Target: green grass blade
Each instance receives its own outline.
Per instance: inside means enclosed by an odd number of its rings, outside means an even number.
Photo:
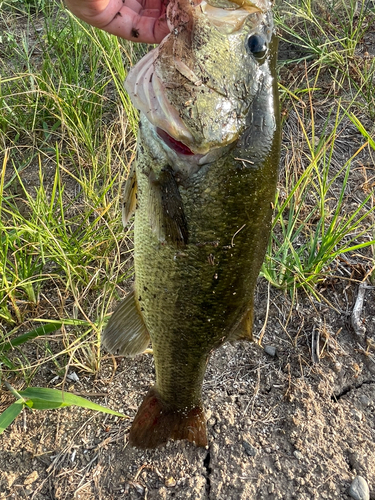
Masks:
[[[0,353],[6,352],[15,347],[40,336],[47,335],[56,331],[60,329],[64,325],[68,325],[75,326],[80,325],[87,326],[89,325],[88,321],[82,320],[75,320],[65,319],[60,321],[50,321],[47,323],[10,341],[4,342],[2,347],[0,343]]]
[[[11,405],[1,414],[0,415],[0,434],[2,434],[7,427],[13,422],[23,409],[23,400],[17,400],[16,402]]]
[[[0,343],[0,352],[4,352],[8,351],[13,348],[24,343],[40,336],[47,335],[56,331],[61,328],[64,323],[63,321],[55,322],[43,325],[14,339],[3,344],[2,347]]]
[[[54,389],[30,387],[23,391],[19,391],[20,395],[33,401],[45,401],[49,403],[57,403],[66,406],[74,405],[95,411],[99,411],[122,417],[129,418],[128,416],[114,411],[92,402],[86,399],[76,395]]]
[[[29,400],[25,403],[29,408],[36,410],[45,410],[61,408],[66,407],[71,405],[68,404],[59,402],[51,401],[47,401],[43,399],[34,398]]]
[[[372,149],[375,150],[375,141],[359,119],[351,112],[349,112],[343,108],[342,108],[345,114],[356,127],[358,130],[362,135],[368,142]]]
[[[8,369],[12,370],[16,370],[17,368],[15,364],[13,363],[12,362],[8,357],[4,356],[0,353],[0,365],[2,364],[8,368]]]

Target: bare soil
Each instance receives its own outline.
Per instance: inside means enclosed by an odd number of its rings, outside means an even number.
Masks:
[[[321,303],[315,303],[301,295],[296,309],[285,294],[270,290],[269,313],[263,345],[276,347],[276,356],[271,356],[255,343],[226,344],[215,352],[209,364],[204,386],[204,400],[208,425],[209,449],[199,449],[186,442],[169,442],[165,447],[149,452],[128,447],[128,431],[138,406],[153,381],[153,357],[147,354],[132,359],[104,357],[101,370],[96,378],[78,374],[80,379],[65,388],[129,415],[127,420],[74,408],[44,412],[24,412],[0,438],[0,498],[67,499],[120,499],[124,498],[261,499],[345,499],[352,479],[358,474],[367,479],[375,499],[375,362],[371,346],[375,339],[375,291],[368,289],[362,317],[367,330],[367,340],[355,334],[350,327],[350,312],[358,290],[354,283],[344,292],[342,284],[335,282],[327,293],[327,297],[340,296],[340,310],[336,312]],[[264,321],[268,299],[268,285],[262,280],[257,288],[255,332],[259,333]],[[319,331],[320,361],[314,364],[311,360],[311,335]],[[54,374],[47,367],[33,385],[53,386]],[[3,393],[0,410],[12,401]]]

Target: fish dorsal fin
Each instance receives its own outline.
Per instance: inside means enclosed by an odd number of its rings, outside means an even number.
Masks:
[[[131,357],[141,353],[147,348],[150,342],[150,337],[141,314],[134,292],[130,292],[119,304],[110,318],[102,336],[102,345],[111,353]]]
[[[188,231],[186,218],[184,212],[183,203],[172,167],[168,166],[163,168],[157,177],[152,171],[149,176],[150,188],[149,216],[151,225],[159,240],[178,247],[185,245],[188,241]]]
[[[135,162],[133,160],[129,173],[128,177],[125,183],[123,194],[122,205],[122,220],[124,227],[128,224],[130,218],[134,212],[136,207],[137,197],[137,182],[135,166]]]

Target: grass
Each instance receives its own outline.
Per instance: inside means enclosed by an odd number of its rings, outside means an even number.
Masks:
[[[132,231],[122,229],[119,205],[119,191],[134,157],[137,116],[123,88],[127,68],[145,53],[145,47],[124,42],[77,21],[61,6],[40,1],[25,3],[15,1],[0,2],[1,37],[0,42],[0,142],[1,146],[0,211],[0,380],[16,375],[28,386],[47,362],[62,377],[70,367],[95,374],[100,364],[100,332],[113,303],[129,285],[132,274]],[[374,56],[365,55],[367,36],[375,40],[374,12],[361,2],[357,11],[351,2],[337,10],[332,7],[313,9],[313,2],[304,1],[296,6],[283,4],[277,11],[277,22],[281,37],[295,51],[293,56],[280,62],[280,89],[284,128],[282,172],[275,208],[273,231],[262,273],[272,285],[293,292],[299,287],[320,300],[319,284],[336,273],[340,257],[363,262],[368,278],[374,270],[374,177],[366,162],[374,159],[375,75]],[[343,138],[349,129],[358,142],[342,154]]]
[[[295,43],[299,46],[304,55],[297,60],[316,59],[315,66],[322,64],[337,68],[341,67],[343,73],[347,69],[351,59],[353,59],[366,33],[370,31],[374,23],[373,17],[369,11],[372,5],[366,0],[335,0],[329,1],[299,0],[295,2],[282,2],[277,10],[276,17],[277,24],[282,28],[282,38]]]
[[[272,235],[262,271],[263,276],[275,287],[292,290],[301,286],[310,294],[319,299],[316,290],[316,284],[325,280],[332,272],[336,258],[347,253],[354,253],[361,249],[374,247],[373,201],[374,195],[371,189],[349,212],[347,208],[350,190],[349,181],[352,167],[357,157],[367,148],[375,149],[374,142],[357,118],[350,112],[349,108],[343,110],[338,102],[336,110],[332,109],[322,126],[319,135],[315,135],[315,113],[313,103],[313,92],[309,91],[309,106],[305,108],[302,113],[298,113],[293,102],[294,109],[298,118],[299,134],[303,142],[305,168],[300,172],[296,171],[294,162],[286,164],[285,183],[276,198]],[[337,168],[333,165],[337,139],[340,135],[339,129],[346,117],[350,118],[364,137],[361,145]],[[327,131],[331,123],[333,128]],[[308,122],[310,129],[305,128]],[[283,190],[284,196],[280,197]]]
[[[280,3],[275,15],[281,41],[287,42],[288,52],[294,57],[281,60],[281,75],[289,78],[289,85],[279,84],[285,122],[293,128],[284,147],[286,151],[282,174],[282,181],[276,201],[272,235],[262,272],[263,276],[275,287],[287,289],[293,294],[296,288],[302,287],[307,293],[320,300],[318,284],[334,274],[338,261],[345,255],[353,255],[365,262],[366,273],[362,278],[374,278],[374,205],[373,178],[368,182],[364,161],[373,162],[375,144],[373,139],[375,131],[374,123],[375,59],[366,50],[373,44],[375,28],[375,10],[365,1],[340,0],[333,2],[302,0],[295,3]],[[346,132],[351,123],[362,138],[343,158],[340,152]],[[364,175],[361,190],[353,195],[357,182],[356,173],[361,167]],[[288,72],[291,66],[294,75]],[[296,68],[300,69],[296,78]]]
[[[128,416],[114,411],[92,402],[86,399],[73,394],[52,389],[28,387],[26,390],[17,392],[13,387],[6,383],[6,387],[13,395],[17,400],[7,408],[0,416],[0,434],[14,421],[24,408],[29,408],[35,410],[41,410],[54,409],[66,407],[73,405],[92,410],[99,411],[121,417],[128,418]]]
[[[100,332],[113,296],[118,299],[121,288],[132,275],[131,230],[124,232],[119,216],[119,189],[126,176],[134,151],[134,134],[138,117],[122,87],[126,72],[123,61],[127,59],[130,63],[144,53],[144,47],[135,49],[102,32],[98,32],[77,22],[60,7],[58,16],[38,2],[39,13],[29,5],[21,8],[18,2],[2,3],[1,23],[9,28],[1,46],[0,81],[0,99],[2,110],[0,121],[0,140],[3,152],[0,186],[0,317],[1,321],[0,340],[1,371],[5,377],[11,372],[21,374],[29,384],[42,364],[53,361],[63,371],[66,363],[94,373],[100,361]],[[56,341],[42,342],[44,354],[36,365],[25,346],[13,341],[20,335],[28,344],[41,323],[48,326],[50,321],[63,327]],[[10,25],[18,26],[12,32]]]

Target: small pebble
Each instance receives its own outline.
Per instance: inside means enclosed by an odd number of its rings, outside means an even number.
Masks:
[[[363,477],[357,475],[351,484],[349,491],[349,496],[350,496],[355,500],[370,500],[370,496],[369,487],[366,481]]]
[[[362,408],[366,408],[371,405],[371,400],[365,395],[361,395],[359,398],[359,402],[362,407]]]
[[[246,454],[250,456],[255,457],[257,453],[257,449],[250,444],[246,441],[244,439],[243,443],[242,443],[245,450]]]
[[[37,480],[39,476],[37,471],[34,471],[26,477],[24,481],[24,485],[29,485],[36,481]]]
[[[170,477],[165,480],[165,486],[168,488],[172,488],[176,486],[176,480],[172,477]]]
[[[294,457],[299,460],[300,460],[300,461],[304,459],[304,457],[302,453],[297,450],[296,449],[293,453]]]
[[[276,348],[273,346],[265,346],[264,349],[265,352],[269,355],[273,357],[277,356],[276,355]]]
[[[72,372],[67,375],[67,377],[68,379],[74,382],[78,382],[79,380],[79,378],[77,374],[75,373],[77,372]]]
[[[145,491],[145,488],[139,483],[136,482],[132,483],[133,486],[137,492],[138,493],[141,495],[143,495]]]
[[[363,416],[362,412],[356,409],[357,408],[352,408],[351,411],[353,418],[358,421],[362,421],[363,420]]]

